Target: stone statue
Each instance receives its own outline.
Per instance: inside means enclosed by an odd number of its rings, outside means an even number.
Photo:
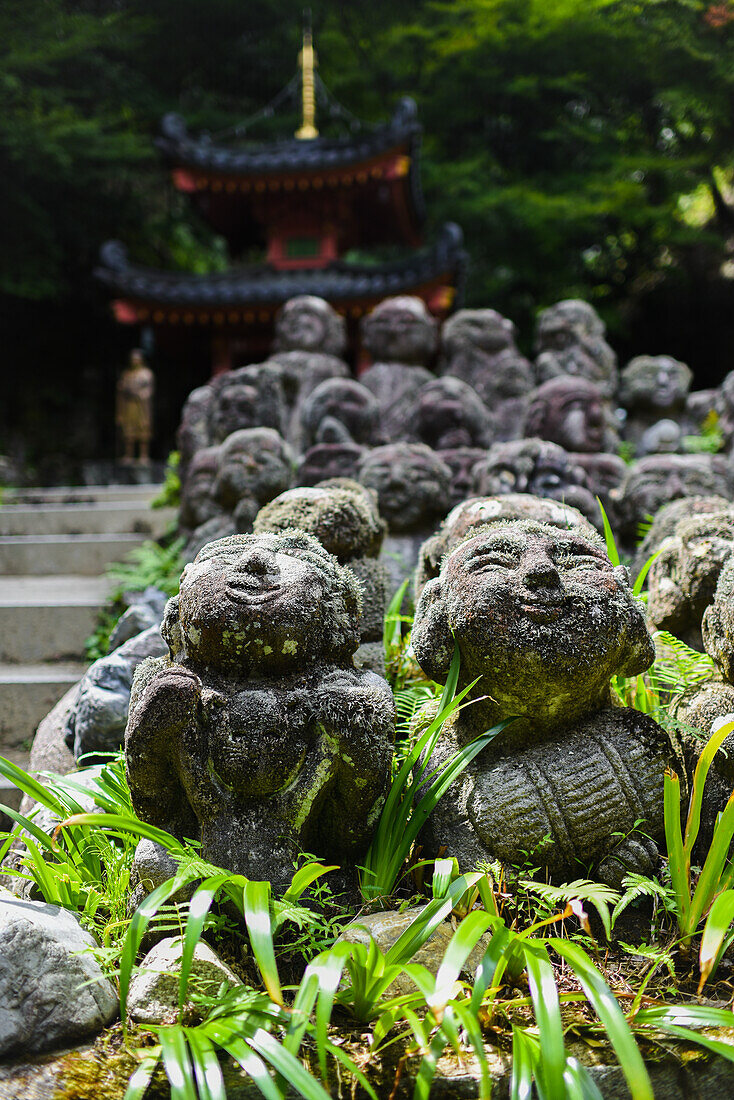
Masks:
[[[439,451],[463,447],[487,447],[493,439],[490,413],[472,386],[457,378],[446,376],[431,381],[422,386],[416,396],[411,415],[410,435],[415,440]]]
[[[405,296],[383,300],[362,322],[361,331],[363,344],[373,359],[373,364],[360,376],[360,380],[376,397],[380,410],[380,428],[386,439],[393,441],[404,440],[408,436],[410,411],[419,389],[434,377],[426,367],[434,355],[436,344],[436,323],[421,298]]]
[[[116,400],[116,421],[121,437],[123,449],[122,462],[127,463],[135,462],[138,450],[137,459],[140,463],[147,463],[150,457],[149,449],[152,432],[152,414],[155,383],[153,372],[145,365],[142,350],[136,349],[131,352],[128,366],[123,370],[117,383]]]
[[[317,443],[326,442],[353,442],[364,445],[378,444],[379,407],[373,394],[354,379],[339,379],[333,378],[320,383],[303,402],[300,409],[301,439],[305,450]]]
[[[687,396],[693,376],[687,365],[669,356],[651,356],[643,355],[632,359],[622,371],[620,377],[619,402],[627,411],[625,426],[625,438],[639,448],[643,435],[662,419],[680,422],[685,413]],[[644,453],[653,453],[654,439],[648,435]]]
[[[724,496],[695,496],[679,498],[659,508],[655,514],[654,519],[637,549],[633,560],[632,575],[636,577],[651,555],[657,551],[665,539],[674,536],[679,522],[684,519],[708,515],[726,510],[730,503]]]
[[[163,631],[171,656],[144,663],[136,673],[125,740],[126,768],[133,804],[142,819],[180,836],[201,839],[203,858],[255,880],[269,880],[277,891],[289,883],[298,851],[314,852],[326,860],[353,868],[368,847],[389,784],[395,716],[391,692],[382,678],[353,668],[352,655],[359,642],[360,593],[356,579],[310,536],[296,530],[285,534],[239,535],[208,544],[182,573],[180,594],[168,603]]]
[[[655,629],[668,631],[695,649],[702,649],[701,623],[705,610],[712,602],[722,568],[734,549],[734,506],[726,505],[719,511],[702,515],[688,515],[678,521],[671,535],[663,540],[648,574],[648,621]]]
[[[604,338],[605,326],[592,306],[580,299],[567,299],[559,302],[541,312],[537,320],[536,351],[538,355],[535,366],[537,382],[542,383],[560,375],[572,375],[582,377],[598,385],[609,399],[615,396],[618,383],[616,356]]]
[[[437,523],[448,511],[451,472],[438,454],[422,444],[396,443],[377,448],[367,453],[359,468],[358,478],[361,483],[376,492],[381,516],[387,521],[390,534],[384,543],[383,554],[395,588],[411,573],[415,565],[421,543],[432,533]]]
[[[273,429],[260,427],[236,431],[228,436],[222,445],[218,473],[214,489],[216,500],[226,510],[231,512],[245,499],[251,500],[253,521],[259,508],[291,485],[293,477],[294,456],[286,441]]]
[[[476,481],[475,468],[486,458],[486,450],[482,448],[470,447],[459,447],[448,449],[442,449],[438,454],[449,469],[451,473],[448,497],[448,506],[452,508],[471,497],[476,496]]]
[[[300,457],[296,474],[296,484],[313,487],[326,480],[334,478],[357,478],[360,465],[369,449],[353,442],[336,440],[332,442],[328,441],[329,429],[324,432],[328,439],[311,447]]]
[[[208,419],[209,440],[212,445],[220,443],[235,431],[260,427],[272,428],[284,435],[287,425],[287,410],[279,370],[268,363],[245,366],[219,376],[210,383],[214,391]]]
[[[536,437],[552,441],[568,451],[581,453],[616,452],[620,440],[613,426],[611,410],[601,388],[583,378],[565,375],[554,378],[540,385],[529,398],[523,429],[524,437]]]
[[[186,477],[182,481],[179,515],[179,527],[185,532],[189,532],[215,517],[221,516],[223,508],[216,498],[214,488],[218,476],[221,456],[221,447],[203,447],[195,452],[188,464]]]
[[[354,657],[356,667],[368,667],[373,671],[384,674],[383,632],[389,585],[389,574],[384,564],[377,561],[387,528],[378,511],[376,495],[357,482],[343,478],[317,487],[301,487],[288,490],[263,507],[256,517],[253,528],[255,534],[270,532],[280,533],[296,528],[314,536],[329,553],[333,554],[340,564],[348,566],[357,578],[362,588],[363,606],[360,624],[360,646]]]
[[[472,386],[493,416],[493,438],[498,441],[517,438],[521,433],[525,399],[535,385],[533,366],[518,350],[515,343],[516,330],[513,322],[492,309],[458,310],[445,322],[441,333],[442,373],[458,378]]]
[[[496,525],[467,539],[447,555],[438,578],[427,582],[417,606],[412,636],[414,654],[428,677],[444,682],[457,644],[461,657],[460,688],[480,677],[470,694],[471,704],[460,709],[445,723],[431,769],[475,737],[506,719],[515,719],[488,744],[438,803],[422,836],[425,856],[444,850],[466,870],[491,857],[519,866],[529,859],[559,876],[575,876],[592,864],[594,878],[618,884],[628,868],[650,874],[657,856],[655,845],[663,839],[663,774],[676,755],[668,735],[651,718],[634,710],[611,707],[610,677],[641,674],[653,661],[654,651],[641,604],[633,597],[625,567],[612,567],[599,537],[525,520]]]
[[[183,486],[187,478],[189,466],[195,453],[209,445],[209,416],[214,394],[211,385],[207,384],[192,390],[183,406],[176,439],[180,457],[178,471]]]
[[[621,536],[631,544],[635,542],[640,524],[656,514],[659,508],[671,501],[690,496],[720,496],[730,499],[732,494],[731,476],[726,460],[719,455],[656,455],[639,459],[630,466],[624,481],[619,489],[618,504],[619,528]]]
[[[310,295],[301,295],[288,300],[281,308],[276,316],[274,350],[276,354],[283,352],[314,352],[342,358],[346,348],[346,321],[323,299]]]
[[[538,439],[525,439],[492,445],[486,459],[475,468],[477,494],[483,496],[496,496],[511,493],[522,493],[555,499],[576,508],[596,525],[602,523],[597,503],[589,487],[585,471],[575,462],[575,458],[555,443]]]
[[[510,493],[502,496],[478,497],[466,500],[451,511],[435,534],[425,541],[421,548],[415,576],[415,595],[416,603],[427,581],[439,575],[441,563],[447,555],[474,532],[492,525],[519,520],[529,519],[565,530],[575,530],[596,539],[595,527],[575,508],[554,500],[521,493]]]
[[[627,464],[616,454],[602,452],[597,454],[583,453],[574,453],[571,457],[574,464],[584,472],[587,487],[594,497],[598,496],[614,529],[617,524],[617,505],[616,494],[627,473]]]

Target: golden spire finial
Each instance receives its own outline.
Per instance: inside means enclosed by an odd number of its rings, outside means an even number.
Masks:
[[[315,86],[314,71],[317,63],[315,51],[312,42],[310,8],[305,14],[302,50],[299,55],[299,64],[302,74],[302,105],[303,119],[301,127],[294,133],[297,139],[306,140],[315,139],[318,135],[318,131],[315,125]]]

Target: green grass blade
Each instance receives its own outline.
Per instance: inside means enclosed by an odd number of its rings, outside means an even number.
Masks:
[[[640,570],[633,584],[633,595],[638,598],[642,591],[643,585],[649,571],[654,562],[662,551],[658,550],[648,558]]]
[[[642,1056],[616,999],[599,972],[583,950],[576,944],[557,938],[552,938],[547,941],[558,954],[565,959],[577,977],[588,999],[603,1025],[607,1036],[614,1049],[624,1074],[633,1100],[654,1100],[651,1084]]]
[[[433,898],[441,898],[445,896],[454,875],[458,873],[458,864],[455,858],[441,858],[434,861],[432,880],[432,894]]]
[[[96,814],[88,813],[74,815],[62,821],[59,828],[63,828],[80,825],[99,827],[113,832],[128,833],[149,839],[159,844],[172,854],[186,855],[186,847],[168,832],[143,822],[133,815],[120,815],[104,813]]]
[[[289,887],[283,896],[284,901],[297,901],[308,887],[317,879],[327,873],[338,869],[338,865],[326,865],[316,862],[309,862],[296,871]]]
[[[263,1059],[249,1046],[245,1039],[233,1034],[230,1029],[225,1029],[220,1025],[214,1026],[210,1024],[205,1026],[207,1035],[235,1061],[239,1064],[262,1094],[268,1100],[283,1100],[283,1092],[274,1082]]]
[[[428,939],[436,928],[449,914],[456,903],[465,891],[475,884],[481,876],[477,871],[466,875],[461,875],[451,885],[445,898],[429,902],[404,931],[384,956],[387,964],[400,964],[409,960]]]
[[[481,1007],[486,991],[493,985],[497,985],[506,966],[517,939],[517,935],[506,928],[499,918],[495,918],[492,924],[494,932],[486,951],[480,963],[475,976],[470,1004],[471,1011],[476,1015]]]
[[[466,1033],[471,1050],[477,1061],[479,1069],[479,1100],[491,1100],[492,1088],[492,1080],[485,1049],[483,1035],[476,1016],[465,1001],[453,1001],[452,1007]]]
[[[157,1035],[160,1041],[162,1062],[171,1087],[171,1100],[198,1100],[189,1048],[184,1029],[179,1025],[157,1028]]]
[[[224,874],[205,880],[196,890],[189,904],[189,910],[186,925],[180,967],[179,992],[179,1015],[183,1010],[195,949],[201,937],[210,908],[217,893],[228,876]]]
[[[270,909],[270,884],[266,882],[258,882],[248,881],[244,888],[244,901],[245,919],[253,953],[268,993],[275,1003],[283,1005],[283,998],[274,950]]]
[[[141,902],[132,917],[125,936],[119,964],[119,986],[121,1019],[126,1023],[127,999],[130,979],[141,941],[151,920],[161,906],[183,885],[178,876],[168,880],[155,889]]]
[[[433,995],[428,1003],[434,1015],[442,1010],[450,999],[454,986],[467,959],[495,918],[485,912],[480,910],[469,913],[461,923],[451,939],[437,973]]]
[[[730,845],[734,832],[734,791],[716,824],[713,837],[691,901],[689,916],[689,932],[693,934],[718,893],[722,890],[722,877],[728,858]]]
[[[611,562],[615,566],[620,565],[620,558],[613,532],[605,510],[599,497],[597,495],[596,499],[601,513],[603,525],[607,554]]]
[[[300,1061],[293,1057],[273,1036],[263,1029],[258,1029],[250,1039],[251,1045],[304,1100],[331,1100],[330,1094],[323,1087],[303,1066]]]
[[[512,1030],[512,1059],[510,1093],[510,1100],[533,1100],[533,1067],[536,1059],[535,1050],[529,1037],[514,1024]]]
[[[722,945],[734,921],[734,891],[728,890],[715,898],[712,905],[705,924],[700,946],[699,961],[701,975],[697,991],[699,995],[705,983],[711,974],[717,962]]]
[[[568,1057],[566,1061],[566,1068],[564,1078],[568,1100],[604,1100],[603,1095],[595,1083],[586,1067],[582,1065],[573,1057]]]
[[[160,1059],[160,1046],[151,1049],[142,1060],[129,1079],[123,1100],[142,1100],[145,1093],[149,1086],[156,1068]]]
[[[712,1006],[691,1004],[657,1006],[640,1010],[635,1019],[635,1023],[640,1025],[656,1027],[663,1029],[669,1026],[699,1027],[712,1028],[732,1028],[734,1021],[734,1013],[729,1009],[719,1009]]]
[[[680,930],[683,935],[688,935],[690,906],[690,864],[685,852],[680,823],[680,780],[674,772],[667,770],[664,779],[664,813],[665,833],[670,877],[676,899],[676,914]]]
[[[414,1100],[428,1100],[435,1075],[438,1061],[446,1046],[446,1037],[440,1026],[433,1036],[423,1056],[415,1082],[413,1094]]]
[[[687,853],[691,852],[698,834],[705,782],[714,757],[728,735],[734,731],[734,722],[725,722],[718,726],[709,738],[700,755],[694,772],[689,810],[685,831],[685,846]]]
[[[214,1047],[209,1039],[200,1028],[187,1028],[186,1032],[199,1100],[226,1100],[226,1092],[222,1071]]]
[[[45,786],[23,769],[4,757],[0,755],[0,774],[10,781],[33,800],[50,809],[61,817],[66,816],[66,807],[50,788]]]
[[[530,991],[542,1052],[537,1072],[547,1097],[562,1097],[565,1091],[564,1076],[566,1061],[563,1027],[556,983],[552,967],[544,949],[537,950],[526,944],[523,951]]]
[[[671,1024],[661,1024],[656,1026],[666,1033],[685,1042],[691,1043],[703,1048],[734,1063],[734,1046],[730,1043],[710,1037],[692,1029]]]

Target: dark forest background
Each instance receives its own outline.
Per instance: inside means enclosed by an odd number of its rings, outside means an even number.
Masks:
[[[524,350],[530,351],[536,310],[564,296],[585,296],[602,312],[622,362],[639,352],[675,354],[693,366],[697,388],[718,382],[734,363],[734,6],[697,0],[490,0],[372,0],[367,4],[311,0],[320,78],[351,113],[368,122],[388,117],[400,95],[414,95],[424,129],[423,179],[430,229],[448,219],[462,225],[471,259],[465,305],[491,305],[517,321]],[[81,457],[110,457],[114,449],[114,382],[135,337],[111,321],[105,296],[91,277],[101,242],[113,236],[125,241],[134,261],[203,272],[222,267],[224,250],[171,187],[151,142],[162,114],[175,109],[195,128],[224,133],[262,108],[293,76],[300,42],[303,0],[0,0],[0,345],[3,354],[0,451],[28,462],[40,480],[74,475]],[[171,446],[172,400],[176,381],[159,378],[160,456]],[[290,132],[287,116],[254,125],[248,137]]]

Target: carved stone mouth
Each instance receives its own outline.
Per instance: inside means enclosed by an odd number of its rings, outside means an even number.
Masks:
[[[565,601],[554,599],[521,600],[521,610],[523,614],[534,622],[543,623],[553,622],[562,616],[565,609]]]
[[[263,604],[274,600],[279,594],[281,590],[279,585],[264,587],[258,585],[249,586],[246,584],[235,585],[231,584],[226,587],[227,593],[234,601],[253,604]]]

